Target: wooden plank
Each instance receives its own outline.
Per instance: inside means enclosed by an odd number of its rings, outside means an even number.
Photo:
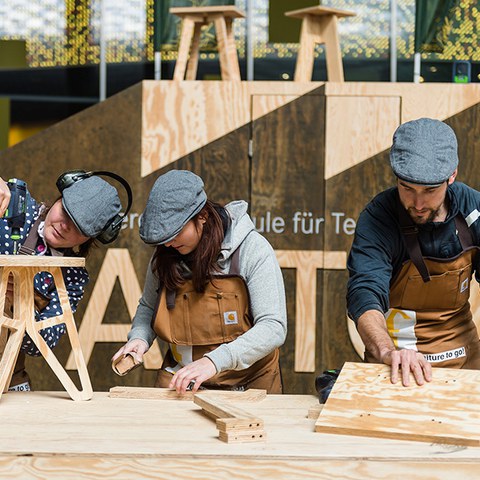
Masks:
[[[0,267],[8,266],[13,267],[45,267],[46,271],[50,267],[65,267],[72,266],[81,267],[85,266],[85,258],[81,257],[41,256],[15,255],[0,255]]]
[[[109,395],[112,398],[124,398],[150,400],[193,400],[193,392],[187,392],[182,395],[177,393],[175,389],[160,388],[118,386],[110,388]]]
[[[433,381],[419,387],[412,378],[410,387],[403,387],[400,383],[390,384],[390,367],[385,365],[346,363],[343,368],[315,425],[315,432],[332,433],[418,441],[431,443],[470,446],[480,446],[480,415],[478,411],[478,403],[480,399],[480,371],[433,368]]]
[[[183,478],[211,480],[224,480],[229,477],[250,480],[266,479],[287,480],[299,478],[305,479],[328,480],[341,478],[354,479],[384,480],[388,478],[407,478],[411,480],[451,480],[457,478],[472,480],[478,478],[478,463],[451,459],[451,461],[436,461],[435,456],[429,461],[382,460],[378,461],[358,458],[338,459],[335,456],[323,459],[306,457],[294,460],[287,456],[271,458],[262,458],[257,455],[242,457],[229,455],[229,458],[214,456],[200,458],[184,453],[168,456],[159,455],[139,456],[125,453],[117,456],[93,455],[89,456],[75,455],[9,456],[0,454],[0,477],[5,478],[26,478],[26,471],[30,478],[45,478],[48,471],[48,479],[83,478],[98,478],[101,471],[102,479],[129,480],[141,476],[142,479],[179,478],[179,470]],[[232,451],[232,446],[216,443]],[[255,443],[250,448],[259,450],[259,445]],[[236,445],[235,450],[245,447]]]
[[[244,419],[233,417],[228,418],[217,418],[216,423],[217,429],[222,432],[226,432],[234,430],[257,430],[262,429],[264,425],[263,421],[257,421],[253,422],[248,419]]]
[[[193,392],[187,392],[183,395],[177,394],[176,390],[165,388],[141,387],[123,386],[111,387],[109,391],[109,396],[113,398],[147,399],[160,400],[193,400],[194,396]],[[244,392],[230,391],[209,391],[205,393],[216,398],[220,398],[224,401],[232,401],[239,400],[243,402],[256,402],[266,398],[266,390],[256,389],[251,389]]]
[[[202,408],[202,409],[219,418],[234,418],[246,420],[263,425],[263,421],[250,413],[233,405],[226,401],[224,396],[222,397],[209,392],[205,393],[196,393],[194,396],[194,403]],[[234,391],[229,393],[235,393]]]
[[[219,439],[227,443],[234,443],[257,442],[261,442],[266,440],[266,433],[262,428],[261,430],[239,431],[224,432],[222,431],[219,432]]]

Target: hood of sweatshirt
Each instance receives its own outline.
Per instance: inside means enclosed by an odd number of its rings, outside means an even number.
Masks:
[[[231,219],[231,223],[226,233],[222,246],[218,262],[221,268],[225,267],[225,262],[230,258],[238,247],[251,232],[255,230],[255,227],[247,211],[248,209],[248,203],[242,200],[230,202],[225,207]]]

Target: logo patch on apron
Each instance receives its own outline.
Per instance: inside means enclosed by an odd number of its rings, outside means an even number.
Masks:
[[[223,317],[224,315],[224,321],[225,325],[236,324],[238,324],[238,319],[237,312],[235,311],[227,311],[229,312],[224,312]]]

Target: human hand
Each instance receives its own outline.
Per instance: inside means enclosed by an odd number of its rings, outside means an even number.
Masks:
[[[120,356],[131,352],[138,362],[143,362],[143,357],[149,348],[146,342],[142,340],[137,338],[138,339],[133,339],[120,348],[114,355],[110,361],[115,362]]]
[[[202,383],[212,377],[217,373],[216,368],[212,361],[207,357],[202,357],[202,358],[191,363],[176,372],[169,385],[169,388],[175,388],[178,394],[183,394],[187,391],[187,387],[193,382],[192,392],[196,392]]]
[[[6,182],[0,177],[0,217],[3,217],[4,214],[7,209],[8,206],[10,201],[11,193]]]
[[[382,362],[391,366],[391,383],[397,383],[399,375],[399,367],[401,370],[402,382],[403,386],[410,386],[410,372],[413,373],[415,380],[418,385],[422,385],[426,382],[430,382],[432,379],[432,369],[430,364],[421,353],[414,350],[404,349],[399,350],[392,350],[386,353],[382,358]]]

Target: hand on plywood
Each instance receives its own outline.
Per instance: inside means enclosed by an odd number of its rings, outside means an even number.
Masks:
[[[421,385],[432,380],[432,369],[430,363],[426,360],[422,354],[414,350],[403,349],[401,350],[392,350],[387,352],[382,358],[382,362],[391,366],[391,382],[395,384],[399,379],[399,375],[401,372],[402,384],[405,386],[409,386],[410,382],[410,372],[412,373],[417,384]]]

